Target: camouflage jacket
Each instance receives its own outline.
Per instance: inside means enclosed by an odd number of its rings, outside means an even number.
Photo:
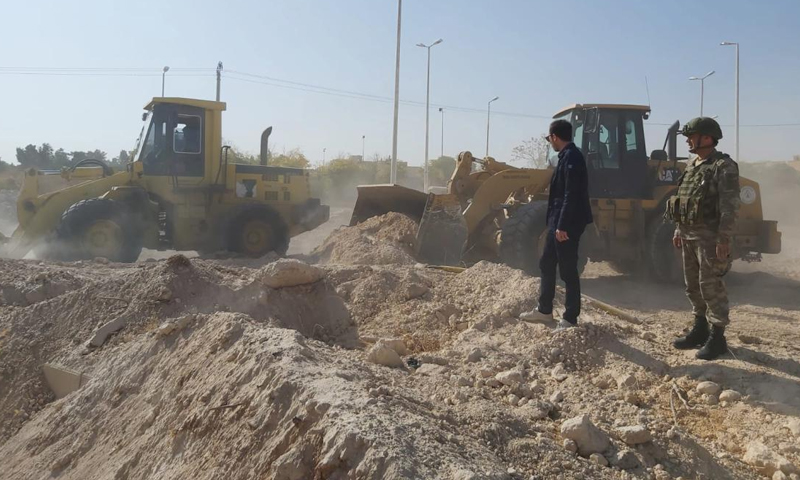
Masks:
[[[677,224],[676,234],[687,239],[703,239],[714,240],[718,243],[727,244],[735,230],[739,203],[739,176],[738,165],[726,154],[714,150],[704,161],[698,157],[689,163],[679,181],[678,196],[684,203],[692,193],[700,198],[697,218],[690,221],[678,218],[674,219]]]

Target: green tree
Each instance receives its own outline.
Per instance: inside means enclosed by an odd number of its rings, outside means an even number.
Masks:
[[[547,165],[547,154],[549,143],[541,136],[539,137],[533,137],[529,140],[525,140],[519,145],[513,148],[512,153],[512,161],[520,161],[524,166],[532,168],[545,168]]]
[[[311,164],[299,148],[295,148],[286,153],[275,156],[270,155],[269,164],[274,166],[278,166],[298,168],[308,168]]]
[[[456,166],[456,159],[449,156],[440,156],[439,158],[429,161],[429,184],[432,186],[446,186]]]

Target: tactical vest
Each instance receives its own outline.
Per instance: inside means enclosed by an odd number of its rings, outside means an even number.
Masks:
[[[668,200],[665,218],[678,224],[688,226],[713,223],[717,221],[718,215],[718,198],[714,195],[709,195],[709,190],[717,175],[717,169],[728,155],[720,152],[715,152],[712,157],[697,165],[687,166],[678,180],[678,192]]]

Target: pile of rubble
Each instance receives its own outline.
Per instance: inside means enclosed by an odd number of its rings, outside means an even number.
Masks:
[[[190,259],[178,255],[163,261],[120,266],[102,261],[58,264],[0,260],[0,385],[0,456],[3,460],[2,478],[213,478],[340,479],[433,478],[460,480],[495,479],[557,479],[798,478],[800,425],[796,412],[761,404],[734,374],[675,361],[660,348],[672,334],[656,325],[635,324],[588,307],[578,328],[555,333],[550,326],[520,322],[517,314],[533,307],[539,281],[505,266],[481,262],[458,274],[417,265],[413,257],[413,221],[392,215],[336,231],[315,253],[319,266],[287,258],[249,267],[230,260]],[[87,378],[81,387],[56,400],[40,371],[44,362],[67,368]]]

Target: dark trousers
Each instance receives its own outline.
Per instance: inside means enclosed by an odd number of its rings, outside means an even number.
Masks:
[[[568,232],[569,239],[564,242],[557,242],[554,230],[548,229],[543,253],[539,263],[541,274],[541,281],[540,296],[538,302],[538,311],[547,314],[552,313],[556,286],[556,271],[560,271],[560,276],[566,287],[565,310],[563,319],[572,323],[576,323],[580,313],[581,301],[580,282],[578,268],[578,253],[580,237],[584,229],[574,232]]]

